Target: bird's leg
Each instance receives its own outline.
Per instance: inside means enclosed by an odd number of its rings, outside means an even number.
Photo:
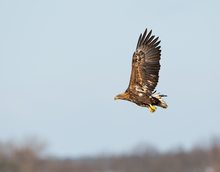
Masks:
[[[150,104],[149,107],[150,108],[148,108],[151,113],[155,112],[156,108],[156,107]]]

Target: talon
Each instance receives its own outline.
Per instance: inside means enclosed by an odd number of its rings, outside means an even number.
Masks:
[[[149,107],[150,108],[148,108],[151,113],[155,112],[156,108],[156,107],[150,104]]]

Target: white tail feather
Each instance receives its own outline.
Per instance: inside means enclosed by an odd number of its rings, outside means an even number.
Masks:
[[[156,93],[157,94],[154,94],[151,96],[156,98],[161,102],[157,105],[163,108],[167,108],[168,106],[165,101],[164,101],[162,97],[167,97],[165,95],[161,95]]]

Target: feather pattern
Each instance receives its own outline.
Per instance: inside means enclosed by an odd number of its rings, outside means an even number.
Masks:
[[[134,88],[137,88],[144,91],[146,94],[151,95],[155,88],[158,82],[159,76],[160,64],[160,60],[161,52],[159,44],[160,44],[159,37],[154,38],[156,36],[152,35],[152,31],[151,29],[148,33],[147,28],[144,33],[140,34],[136,48],[136,50],[133,55],[132,62],[132,69],[131,73],[130,82],[127,91],[135,93],[138,90]]]
[[[129,85],[125,92],[116,96],[115,100],[119,99],[124,100],[130,101],[140,106],[144,107],[148,107],[149,111],[154,112],[157,108],[153,106],[158,106],[164,108],[169,107],[163,99],[166,95],[157,94],[154,90],[157,84],[159,79],[160,61],[161,56],[160,43],[159,37],[152,36],[152,30],[148,31],[147,28],[144,33],[140,35],[137,43],[135,52],[133,53],[132,62],[132,66],[130,80]]]

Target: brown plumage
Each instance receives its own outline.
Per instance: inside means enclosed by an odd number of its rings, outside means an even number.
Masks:
[[[157,109],[154,105],[162,107],[167,109],[167,103],[161,98],[167,96],[165,95],[156,94],[154,90],[158,82],[159,77],[160,63],[161,52],[159,44],[160,44],[159,37],[152,36],[152,30],[147,33],[147,28],[144,33],[140,35],[136,48],[136,50],[133,55],[132,60],[132,67],[129,85],[125,92],[116,96],[115,99],[119,99],[126,100],[133,102],[140,106],[147,107],[149,108],[150,112],[153,112]]]

